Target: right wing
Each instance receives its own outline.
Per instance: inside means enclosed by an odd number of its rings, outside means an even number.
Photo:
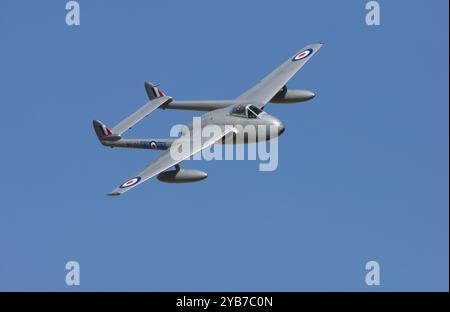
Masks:
[[[156,159],[156,160],[147,166],[135,176],[131,178],[112,191],[112,192],[107,195],[120,195],[141,184],[153,177],[188,158],[206,148],[212,145],[229,133],[235,130],[234,127],[216,126],[220,128],[220,131],[215,131],[210,137],[204,138],[202,135],[200,144],[194,144],[197,143],[192,141],[195,136],[191,130],[190,136],[182,137],[171,145],[171,147],[167,150],[162,152]],[[171,153],[171,149],[177,149],[188,140],[190,147],[189,149],[181,148],[181,152],[174,158]]]
[[[324,44],[312,44],[305,47],[281,65],[252,88],[237,98],[238,101],[245,101],[254,103],[260,108],[264,107],[280,90],[309,60],[322,46]]]

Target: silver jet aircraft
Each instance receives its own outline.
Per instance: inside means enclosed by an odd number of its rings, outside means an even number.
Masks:
[[[207,177],[206,173],[198,170],[186,169],[181,169],[179,163],[206,148],[217,143],[227,143],[230,136],[235,138],[244,127],[251,124],[257,129],[264,129],[264,133],[257,133],[257,141],[270,139],[280,135],[284,132],[284,125],[280,120],[263,111],[264,107],[267,103],[290,103],[306,101],[312,99],[315,95],[312,91],[287,89],[286,84],[308,61],[322,46],[322,44],[312,44],[307,46],[286,61],[256,85],[234,100],[190,101],[175,101],[170,97],[165,95],[158,87],[146,82],[145,87],[150,101],[111,129],[98,120],[92,121],[95,131],[102,145],[112,147],[137,148],[159,150],[164,150],[157,158],[140,172],[120,185],[107,195],[120,195],[156,176],[160,181],[176,183],[200,181]],[[214,126],[220,128],[220,131],[215,131],[209,138],[201,137],[197,144],[190,144],[191,148],[183,149],[177,157],[173,157],[169,150],[178,148],[183,144],[183,140],[193,142],[194,131],[189,131],[182,133],[180,138],[159,139],[123,139],[122,134],[158,108],[187,110],[208,111],[201,118],[201,127]],[[256,141],[247,138],[243,143],[251,143]],[[192,124],[186,128],[192,129]],[[237,140],[230,140],[235,144]],[[168,170],[173,166],[174,170]]]

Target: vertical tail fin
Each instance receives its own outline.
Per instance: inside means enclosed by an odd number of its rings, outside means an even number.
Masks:
[[[158,86],[148,82],[147,83],[146,81],[144,85],[148,96],[150,100],[154,100],[153,99],[165,96],[165,95],[159,87],[158,89]]]
[[[116,141],[121,139],[122,138],[118,135],[114,135],[108,127],[100,121],[98,120],[93,120],[93,126],[99,141]]]

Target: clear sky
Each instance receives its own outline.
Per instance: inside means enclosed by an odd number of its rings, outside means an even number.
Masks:
[[[0,128],[2,134],[0,172],[0,290],[215,290],[270,290],[307,291],[351,290],[364,291],[391,290],[448,290],[449,262],[449,136],[449,80],[448,1],[381,1],[381,26],[371,28],[365,24],[365,1],[81,1],[81,26],[65,25],[65,1],[31,1],[1,0],[0,5]],[[275,172],[260,172],[256,161],[187,161],[183,166],[207,171],[210,177],[201,183],[174,185],[151,180],[120,197],[104,195],[156,158],[157,151],[111,149],[100,146],[91,125],[95,117],[112,126],[147,101],[143,81],[159,82],[164,91],[176,99],[231,99],[237,97],[302,47],[315,41],[326,44],[290,82],[288,86],[313,90],[318,96],[309,103],[293,105],[268,105],[265,110],[284,121],[286,130],[279,140],[279,166]],[[199,112],[157,111],[125,135],[129,137],[168,137],[171,125],[190,122]],[[69,287],[65,285],[65,264],[72,259],[81,264],[81,286]],[[365,264],[372,259],[381,266],[381,287],[365,285]]]

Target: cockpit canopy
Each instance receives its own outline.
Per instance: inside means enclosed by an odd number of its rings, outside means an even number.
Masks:
[[[231,114],[237,116],[245,118],[254,119],[258,117],[263,111],[254,105],[251,104],[246,106],[244,105],[238,105],[234,107],[231,111]]]

